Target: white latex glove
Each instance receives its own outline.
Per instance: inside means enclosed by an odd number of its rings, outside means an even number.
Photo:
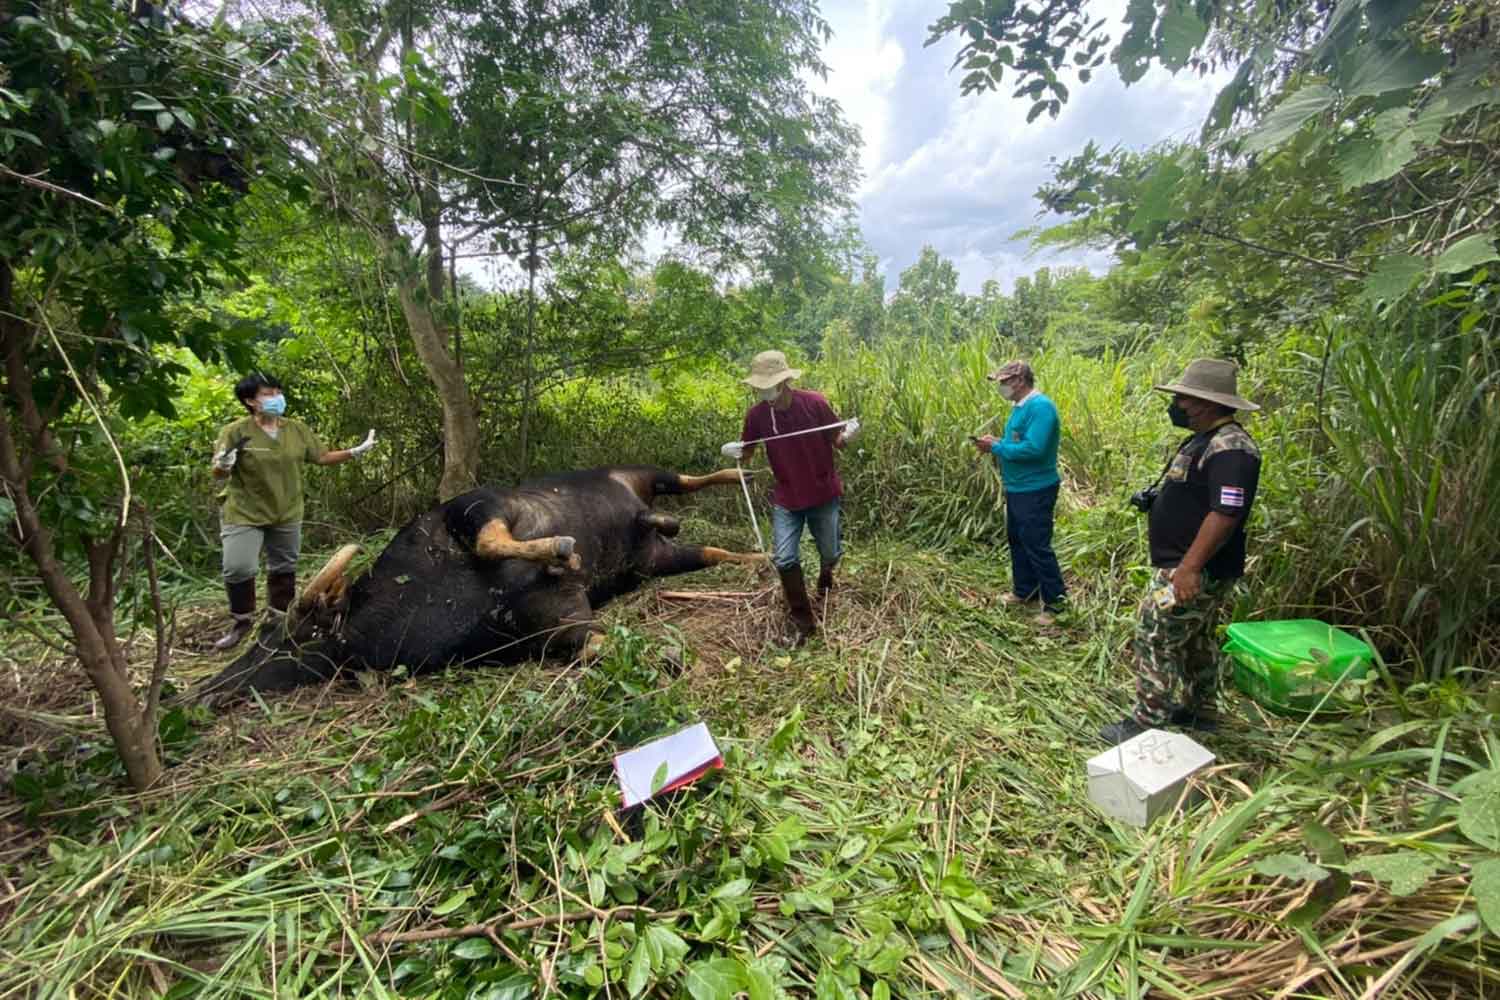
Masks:
[[[358,457],[375,445],[375,433],[373,429],[370,429],[365,440],[361,443],[349,449],[351,457]]]
[[[726,457],[738,461],[742,459],[744,455],[744,443],[737,441],[733,441],[725,444],[721,447],[721,453]]]
[[[842,436],[845,443],[851,442],[859,432],[861,428],[858,418],[852,417],[847,420]]]
[[[224,472],[230,472],[236,463],[238,454],[238,449],[234,447],[230,447],[215,454],[213,458],[212,463],[214,468]]]

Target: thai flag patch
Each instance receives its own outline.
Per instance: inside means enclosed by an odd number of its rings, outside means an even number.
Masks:
[[[1220,505],[1227,507],[1243,507],[1245,503],[1245,492],[1243,488],[1232,486],[1222,486],[1220,494]]]

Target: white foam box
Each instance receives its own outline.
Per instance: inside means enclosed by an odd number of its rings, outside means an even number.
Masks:
[[[1189,777],[1213,763],[1215,755],[1185,735],[1151,729],[1093,757],[1087,763],[1088,794],[1091,802],[1108,816],[1138,827],[1147,827],[1159,816],[1175,806]]]

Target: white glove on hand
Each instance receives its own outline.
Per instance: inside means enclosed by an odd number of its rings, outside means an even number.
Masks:
[[[842,436],[845,443],[851,442],[861,429],[860,421],[856,417],[852,417],[847,420]]]
[[[361,443],[349,449],[351,457],[358,457],[375,445],[375,433],[373,429],[370,429],[365,440]]]
[[[214,468],[224,472],[230,472],[236,463],[238,454],[238,449],[234,447],[230,447],[215,454],[213,458],[212,463]]]
[[[721,453],[726,457],[738,461],[742,459],[744,455],[744,443],[737,441],[733,441],[725,444],[721,447]]]

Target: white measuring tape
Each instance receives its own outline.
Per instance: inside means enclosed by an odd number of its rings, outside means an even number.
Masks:
[[[758,552],[767,552],[742,465],[742,458],[736,458],[736,468],[740,475],[740,480],[749,518],[756,538]],[[736,442],[742,448],[780,439],[821,432],[846,427],[854,417],[823,426],[777,434],[746,442]]]

